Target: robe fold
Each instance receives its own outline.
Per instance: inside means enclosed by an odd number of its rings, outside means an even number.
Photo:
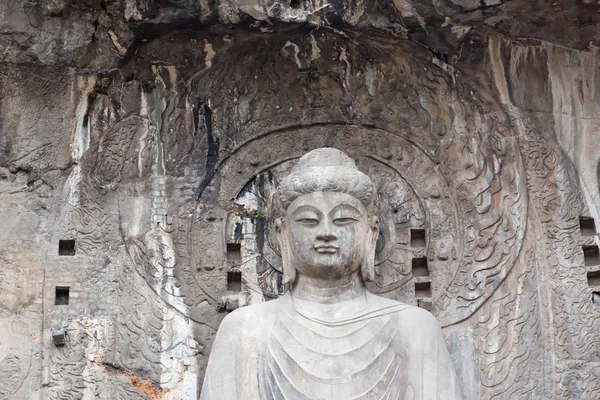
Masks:
[[[284,400],[458,400],[462,397],[440,327],[434,317],[425,310],[368,294],[368,308],[347,319],[326,321],[302,314],[289,294],[277,300],[236,310],[224,319],[213,345],[200,400],[234,400],[239,399]]]

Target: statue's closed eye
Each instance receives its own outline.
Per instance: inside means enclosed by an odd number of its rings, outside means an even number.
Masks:
[[[315,218],[303,217],[295,219],[295,223],[296,222],[307,225],[317,225],[319,222],[319,220]]]
[[[331,215],[332,220],[335,225],[339,226],[351,224],[357,222],[361,219],[361,212],[354,207],[346,204],[342,204],[333,209],[330,215]]]
[[[350,217],[338,217],[340,218],[336,218],[333,220],[334,224],[339,225],[345,225],[353,223],[358,221],[357,219]]]

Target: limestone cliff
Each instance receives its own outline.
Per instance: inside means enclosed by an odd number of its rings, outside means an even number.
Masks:
[[[0,2],[0,224],[0,399],[190,399],[198,397],[214,333],[228,310],[282,294],[280,257],[272,244],[269,196],[276,182],[290,170],[293,161],[315,147],[334,146],[350,154],[378,185],[381,227],[374,292],[429,309],[442,321],[457,373],[468,399],[596,399],[600,397],[600,259],[596,224],[600,217],[600,55],[600,7],[595,1],[457,0],[288,0],[12,0]]]

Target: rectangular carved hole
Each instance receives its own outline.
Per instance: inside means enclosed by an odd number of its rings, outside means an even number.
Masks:
[[[600,291],[596,292],[593,292],[592,295],[592,301],[594,305],[600,306]]]
[[[596,234],[596,230],[595,223],[594,219],[592,217],[584,216],[580,216],[579,220],[580,224],[580,230],[582,235],[585,236],[592,236]]]
[[[415,297],[418,298],[431,297],[432,294],[431,289],[431,283],[429,282],[416,282],[415,285]]]
[[[52,333],[52,340],[54,345],[58,347],[63,346],[66,344],[66,331],[61,329],[62,330],[53,330]]]
[[[410,241],[411,247],[416,248],[420,248],[425,247],[426,242],[425,235],[425,230],[421,229],[411,229],[410,232]]]
[[[227,274],[227,290],[229,291],[240,292],[242,289],[242,276],[241,272],[233,271],[229,271]]]
[[[590,271],[587,273],[588,285],[591,287],[600,287],[600,271]]]
[[[61,256],[73,256],[76,254],[75,245],[75,240],[59,240],[59,245],[58,254]]]
[[[426,257],[420,257],[418,258],[413,258],[412,261],[412,270],[413,276],[430,276],[428,268],[427,259]]]
[[[69,287],[57,286],[55,289],[55,305],[68,305],[69,303],[69,293],[70,289]]]
[[[583,246],[584,258],[584,262],[586,266],[591,266],[600,265],[600,254],[598,246],[594,245],[590,246]]]
[[[227,260],[237,262],[237,261],[241,261],[241,244],[239,243],[227,243]]]

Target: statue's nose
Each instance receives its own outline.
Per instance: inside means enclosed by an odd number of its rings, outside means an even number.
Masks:
[[[337,235],[335,232],[329,231],[323,231],[325,232],[320,232],[317,237],[317,239],[318,239],[326,241],[331,241],[336,240],[338,236]]]
[[[317,236],[317,239],[325,241],[332,241],[337,239],[338,237],[337,233],[333,230],[331,229],[331,225],[328,221],[324,221],[323,225]]]

